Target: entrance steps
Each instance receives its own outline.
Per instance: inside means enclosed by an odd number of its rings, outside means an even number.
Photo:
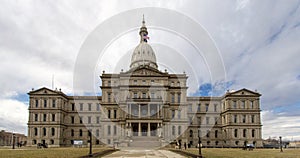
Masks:
[[[137,137],[132,137],[132,141],[130,142],[129,147],[146,148],[156,148],[161,147],[161,143],[158,137],[154,136],[149,137],[145,136],[135,136]]]

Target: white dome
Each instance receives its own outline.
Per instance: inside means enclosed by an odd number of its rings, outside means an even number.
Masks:
[[[155,54],[151,46],[145,42],[143,41],[135,48],[133,53],[132,55],[130,68],[136,68],[141,65],[147,65],[153,68],[157,69],[156,58]]]

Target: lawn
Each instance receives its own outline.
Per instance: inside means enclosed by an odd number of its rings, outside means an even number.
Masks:
[[[89,148],[75,148],[71,147],[67,148],[50,148],[42,149],[32,148],[28,148],[24,147],[26,148],[14,149],[0,149],[0,158],[59,158],[57,157],[62,158],[77,157],[88,155],[89,151]],[[112,148],[106,148],[102,147],[104,148],[93,148],[93,153],[99,152],[110,149]]]
[[[254,149],[253,151],[249,151],[240,149],[222,148],[203,148],[202,151],[202,155],[206,158],[300,158],[300,149],[284,149],[281,153],[279,149]],[[198,154],[198,149],[194,148],[190,149],[188,149],[183,152],[187,152],[195,154]]]

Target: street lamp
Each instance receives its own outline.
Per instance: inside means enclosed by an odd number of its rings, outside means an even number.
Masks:
[[[279,141],[280,145],[280,152],[283,152],[282,145],[282,137],[280,135],[279,137],[280,141],[279,139],[280,143]]]
[[[92,150],[92,134],[90,130],[88,130],[89,136],[90,136],[89,143],[90,141],[89,152],[89,157],[93,157]]]
[[[15,134],[13,132],[12,145],[12,149],[15,149]]]
[[[198,158],[202,158],[201,145],[201,131],[199,126],[198,133],[198,144],[199,154]]]

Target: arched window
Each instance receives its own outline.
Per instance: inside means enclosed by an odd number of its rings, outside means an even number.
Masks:
[[[74,134],[74,129],[71,129],[71,135],[73,138]]]
[[[35,145],[37,141],[34,139],[33,141],[32,139],[32,144]]]
[[[172,135],[175,135],[175,126],[172,126]]]
[[[54,144],[54,140],[52,138],[50,141],[50,144]]]
[[[34,128],[34,135],[37,136],[38,134],[38,129],[36,128]]]
[[[255,129],[252,129],[252,137],[255,137]]]
[[[55,136],[55,128],[51,128],[51,135],[54,136]]]
[[[190,137],[193,137],[193,130],[190,130]]]
[[[181,133],[181,126],[178,126],[178,135],[182,134]]]
[[[45,126],[43,129],[43,136],[47,136],[46,135],[47,132]]]
[[[81,128],[79,131],[79,136],[83,136],[83,133]]]
[[[246,137],[246,129],[244,129],[243,132],[243,137]]]
[[[234,132],[234,137],[237,137],[238,135],[238,129],[235,129]]]

